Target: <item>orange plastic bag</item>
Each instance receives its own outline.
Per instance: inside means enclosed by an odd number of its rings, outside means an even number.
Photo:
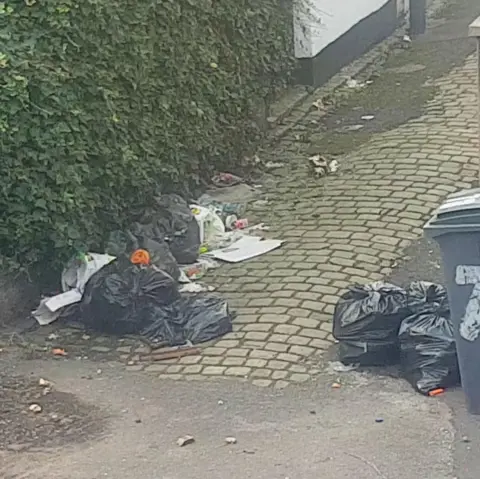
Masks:
[[[148,251],[143,249],[138,249],[131,254],[130,260],[132,264],[145,265],[149,265],[150,263],[150,255]]]

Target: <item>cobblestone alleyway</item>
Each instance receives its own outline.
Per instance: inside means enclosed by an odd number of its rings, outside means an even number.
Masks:
[[[342,292],[353,282],[365,283],[386,278],[402,258],[404,249],[421,236],[425,221],[446,195],[474,184],[478,171],[476,72],[475,58],[471,56],[464,62],[460,59],[453,70],[435,80],[428,80],[428,88],[435,88],[435,95],[425,106],[423,114],[387,131],[374,132],[362,145],[336,157],[340,165],[338,173],[320,179],[313,176],[307,160],[312,153],[324,154],[320,142],[316,151],[315,127],[321,120],[321,113],[314,108],[268,151],[262,153],[262,160],[280,162],[286,166],[274,170],[274,186],[268,186],[263,202],[255,202],[248,216],[257,218],[270,226],[269,236],[286,240],[281,248],[257,259],[235,265],[224,265],[205,279],[224,295],[238,315],[234,323],[234,331],[215,342],[205,345],[200,355],[157,363],[137,362],[136,357],[143,349],[126,344],[110,344],[99,338],[84,347],[91,350],[89,356],[114,353],[127,363],[127,370],[144,371],[162,378],[196,380],[224,377],[251,381],[254,385],[282,389],[290,384],[307,382],[318,375],[320,359],[334,342],[331,332],[334,306]],[[394,85],[387,95],[397,95]],[[310,138],[303,137],[310,131]]]
[[[268,196],[270,200],[264,211],[257,212],[272,228],[271,235],[287,240],[283,247],[266,257],[238,266],[220,268],[215,279],[220,291],[226,294],[239,313],[233,333],[205,350],[201,358],[183,358],[185,362],[194,362],[195,366],[175,366],[166,370],[173,372],[234,375],[261,378],[257,383],[268,385],[273,379],[280,388],[285,380],[299,382],[309,379],[308,366],[299,364],[303,358],[308,358],[329,347],[333,339],[330,333],[332,313],[339,294],[351,283],[379,280],[391,273],[391,268],[401,256],[402,250],[421,234],[424,222],[446,194],[471,186],[476,175],[478,155],[475,85],[475,63],[472,57],[464,66],[438,81],[439,93],[429,104],[425,115],[395,130],[377,136],[363,147],[340,160],[340,174],[319,180],[312,176],[301,148],[292,138],[285,138],[278,146],[272,157],[288,159],[288,165],[278,179],[278,184]]]
[[[147,365],[146,370],[175,379],[202,379],[206,376],[248,377],[255,385],[282,388],[289,384],[308,381],[315,373],[316,358],[332,345],[331,322],[335,302],[349,284],[379,280],[390,274],[392,266],[401,258],[403,249],[421,235],[425,220],[447,194],[474,185],[478,159],[477,137],[476,66],[473,56],[464,65],[437,81],[438,93],[428,104],[424,115],[394,130],[376,136],[361,148],[339,159],[341,172],[323,179],[313,177],[308,167],[307,154],[293,132],[278,142],[270,158],[285,162],[285,168],[277,171],[276,186],[267,193],[268,204],[253,213],[271,226],[271,236],[287,240],[282,248],[256,260],[233,266],[224,266],[216,271],[213,282],[229,300],[238,313],[233,332],[203,350],[201,356],[185,357],[174,363]],[[307,115],[303,121],[307,125],[312,119]]]

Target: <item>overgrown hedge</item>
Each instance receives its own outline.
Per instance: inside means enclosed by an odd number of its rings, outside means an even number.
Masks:
[[[255,105],[285,83],[292,68],[292,34],[291,5],[283,0],[11,0],[0,4],[0,139],[1,143],[0,236],[0,255],[13,266],[62,261],[73,249],[99,245],[105,232],[126,223],[132,210],[148,201],[155,189],[180,189],[233,164],[248,144],[257,139],[258,130],[251,118]]]

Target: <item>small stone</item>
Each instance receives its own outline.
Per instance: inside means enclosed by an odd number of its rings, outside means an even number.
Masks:
[[[333,383],[331,387],[334,389],[337,389],[341,388],[341,384],[340,384],[336,382],[334,383]]]
[[[178,446],[182,447],[186,446],[195,442],[195,440],[193,436],[187,435],[179,438],[178,438],[176,442]]]
[[[49,381],[42,378],[40,378],[39,381],[39,386],[44,387],[51,387],[52,385],[53,384]]]
[[[42,412],[42,407],[38,404],[34,403],[29,406],[29,410],[34,413],[37,414]]]
[[[233,445],[237,443],[237,439],[234,437],[226,437],[225,440],[226,444],[229,445]]]

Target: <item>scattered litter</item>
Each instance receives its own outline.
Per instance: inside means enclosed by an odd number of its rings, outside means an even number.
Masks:
[[[330,361],[328,365],[328,370],[331,372],[350,372],[355,370],[360,366],[357,364],[350,364],[346,365],[339,361]]]
[[[442,286],[426,282],[413,282],[408,289],[410,315],[402,323],[399,333],[399,338],[401,349],[401,364],[403,373],[409,382],[422,394],[429,395],[433,392],[458,384],[460,380],[453,325],[450,319],[450,314],[446,290]]]
[[[340,341],[340,361],[345,364],[358,364],[365,366],[385,365],[397,363],[399,358],[398,331],[401,323],[407,314],[407,294],[405,290],[387,283],[378,282],[367,285],[356,285],[351,287],[349,291],[342,295],[335,308],[333,323],[333,336]]]
[[[187,435],[179,438],[178,438],[176,442],[178,446],[183,447],[191,444],[195,442],[195,438],[193,436]]]
[[[42,412],[42,407],[38,404],[34,403],[29,406],[29,411],[33,412],[33,413],[37,414]]]
[[[235,221],[233,225],[233,229],[242,230],[248,228],[249,224],[247,217],[242,219],[239,219]]]
[[[285,163],[275,162],[270,161],[265,164],[265,167],[272,169],[281,168],[285,166]]]
[[[337,172],[339,168],[339,162],[336,160],[332,160],[329,164],[329,168],[331,173],[333,174]]]
[[[375,421],[377,423],[383,423],[384,421],[384,419],[382,418],[376,418]]]
[[[362,124],[357,124],[355,125],[348,125],[342,128],[343,131],[350,132],[358,131],[364,128],[364,125]]]
[[[39,381],[39,386],[44,387],[51,387],[52,385],[53,384],[49,381],[42,378],[40,378]]]
[[[470,443],[472,441],[467,437],[469,436],[463,436],[462,438],[462,442],[466,443]]]
[[[362,120],[369,121],[374,119],[376,117],[373,115],[365,115],[361,117]]]
[[[215,288],[211,286],[207,286],[199,283],[190,283],[183,284],[179,289],[180,294],[181,293],[196,293],[207,292],[207,291],[211,292],[215,290]]]
[[[358,80],[351,78],[349,78],[346,82],[346,86],[349,88],[354,89],[358,89],[363,88],[365,84],[358,81]]]
[[[65,349],[59,348],[56,348],[52,349],[52,354],[55,356],[66,356],[68,355]]]
[[[368,80],[364,83],[367,85],[370,85],[374,83],[373,80]]]
[[[446,391],[442,388],[440,388],[428,392],[428,396],[433,397],[435,397],[443,394]]]
[[[217,404],[220,405],[224,405],[224,401],[222,400],[218,400]]]
[[[243,180],[241,177],[234,175],[230,173],[217,173],[212,179],[212,184],[213,184],[217,187],[222,187],[220,188],[236,185],[243,182]]]
[[[227,248],[215,250],[208,253],[215,258],[230,263],[235,263],[247,260],[264,254],[280,247],[284,241],[280,240],[265,240],[259,237],[251,236],[244,236],[232,244]]]
[[[180,265],[180,270],[185,276],[185,280],[179,279],[180,282],[186,282],[198,280],[202,278],[209,270],[219,268],[219,263],[215,261],[215,260],[204,255],[202,255],[195,263],[188,265]]]
[[[52,333],[47,336],[47,338],[48,340],[53,341],[57,340],[59,337],[59,335],[55,333]]]
[[[82,335],[82,340],[86,340],[85,341],[90,339],[92,337],[89,335],[86,334]]]
[[[326,108],[322,98],[320,98],[312,103],[312,106],[318,110],[323,110]]]
[[[237,443],[237,439],[234,437],[226,437],[225,440],[226,444],[229,445],[233,445]]]
[[[308,159],[311,165],[316,176],[320,178],[337,172],[339,168],[339,164],[337,160],[333,160],[329,161],[324,157],[320,155],[313,155]]]
[[[201,206],[209,208],[216,212],[220,217],[225,217],[228,215],[233,214],[237,216],[244,216],[246,209],[246,203],[238,202],[233,202],[227,201],[223,202],[207,194],[202,194],[195,203]],[[243,199],[246,195],[247,192],[242,191],[236,195]]]
[[[271,228],[263,223],[258,223],[260,224],[253,225],[246,228],[245,233],[245,234],[249,234],[256,231],[267,231]]]
[[[403,37],[403,41],[407,43],[411,43],[412,41],[411,37],[409,35],[405,34]]]
[[[205,207],[194,204],[189,206],[198,224],[200,233],[200,243],[203,245],[210,245],[215,244],[224,236],[226,229],[224,222],[217,212],[217,210],[213,207]]]
[[[331,387],[334,389],[340,389],[342,387],[340,383],[336,382],[332,383]]]

